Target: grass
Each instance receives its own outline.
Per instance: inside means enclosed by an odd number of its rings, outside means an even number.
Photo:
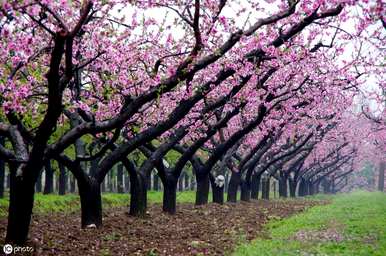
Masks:
[[[64,196],[57,195],[53,194],[45,195],[39,193],[35,195],[34,213],[39,214],[48,214],[60,212],[70,212],[79,211],[80,207],[80,203],[79,196],[75,194],[68,194]],[[130,194],[102,193],[102,208],[118,207],[127,206],[129,203]],[[195,198],[195,191],[186,191],[184,192],[177,192],[177,201],[181,203],[184,202],[194,202]],[[162,192],[150,191],[148,193],[148,201],[151,203],[162,203]],[[2,198],[0,201],[0,218],[6,217],[8,213],[8,198]]]
[[[54,194],[44,195],[40,193],[35,194],[34,213],[39,214],[48,214],[60,212],[72,212],[80,210],[80,202],[78,194],[66,194],[65,196],[61,196]],[[123,194],[111,193],[102,193],[102,207],[104,208],[128,206],[130,195],[127,193]],[[177,192],[177,203],[195,203],[195,191],[185,191],[183,192]],[[163,195],[162,191],[148,191],[148,203],[162,203],[162,199]],[[4,198],[0,198],[0,218],[5,218],[8,214],[8,194],[6,193]],[[272,191],[269,198],[279,200],[281,199],[274,198],[274,193]],[[211,192],[209,195],[209,201],[213,200]],[[240,200],[240,193],[238,193],[238,200]],[[224,195],[225,201],[227,195]]]
[[[259,255],[263,256],[278,255],[282,256],[303,255],[340,255],[344,256],[361,255],[386,255],[386,194],[378,192],[368,192],[361,191],[348,194],[342,194],[328,197],[324,196],[317,196],[318,199],[332,199],[332,203],[327,205],[319,206],[311,208],[305,212],[281,221],[273,221],[267,225],[268,236],[257,239],[248,244],[240,245],[233,254],[235,256],[248,256]]]

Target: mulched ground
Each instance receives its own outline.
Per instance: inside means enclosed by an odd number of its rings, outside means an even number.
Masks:
[[[302,211],[309,206],[325,203],[324,201],[296,200],[265,201],[261,200],[248,203],[227,204],[223,205],[211,204],[199,207],[189,204],[180,204],[176,215],[172,216],[162,213],[160,205],[150,206],[148,218],[142,219],[131,217],[126,214],[126,209],[119,208],[104,210],[103,227],[99,229],[90,229],[84,230],[80,229],[80,218],[79,213],[65,214],[58,214],[46,216],[34,216],[30,234],[31,239],[29,243],[35,247],[34,255],[77,255],[81,256],[92,255],[145,255],[149,256],[162,255],[223,255],[227,251],[231,251],[238,243],[245,242],[259,236],[264,235],[263,226],[269,219],[280,219]],[[0,218],[0,233],[4,239],[6,226],[6,220]]]

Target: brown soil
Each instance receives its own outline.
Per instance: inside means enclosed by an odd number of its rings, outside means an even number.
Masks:
[[[47,216],[34,216],[32,223],[30,235],[31,239],[29,243],[35,248],[35,255],[146,255],[150,256],[161,255],[224,255],[225,251],[230,251],[239,243],[247,241],[264,234],[262,230],[263,225],[270,219],[280,219],[301,211],[310,206],[323,203],[321,201],[299,200],[264,201],[260,200],[248,203],[227,204],[223,205],[211,204],[201,207],[197,207],[190,204],[179,204],[177,215],[172,216],[161,212],[160,205],[150,206],[148,218],[143,219],[127,216],[126,209],[120,208],[105,210],[103,227],[99,229],[90,229],[84,230],[80,229],[80,220],[79,213],[67,214],[59,214]],[[6,225],[6,220],[2,219],[0,223],[0,233],[4,239]]]

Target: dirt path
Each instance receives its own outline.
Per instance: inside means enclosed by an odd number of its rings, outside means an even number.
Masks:
[[[283,218],[295,213],[302,211],[307,207],[322,203],[308,200],[268,201],[259,200],[249,203],[227,204],[223,205],[211,204],[201,207],[196,207],[190,204],[181,204],[178,208],[178,213],[174,216],[163,214],[160,209],[160,205],[152,205],[149,210],[149,216],[145,219],[130,217],[126,214],[126,209],[118,208],[105,210],[103,228],[97,229],[81,230],[79,214],[58,214],[47,216],[34,216],[30,235],[31,239],[30,243],[35,247],[35,255],[146,255],[150,256],[161,255],[223,255],[225,251],[230,251],[240,242],[244,242],[262,234],[262,227],[268,220]],[[4,239],[6,224],[6,220],[0,220],[0,233]]]

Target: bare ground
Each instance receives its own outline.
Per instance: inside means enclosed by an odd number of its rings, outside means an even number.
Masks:
[[[226,204],[222,205],[214,204],[199,207],[189,204],[179,204],[178,213],[173,216],[162,213],[160,205],[156,204],[149,207],[149,215],[144,219],[128,216],[125,208],[116,208],[104,210],[103,227],[99,229],[90,229],[84,230],[80,229],[80,213],[64,214],[57,214],[42,216],[34,216],[32,221],[29,245],[34,247],[34,255],[146,255],[150,256],[161,255],[221,255],[232,250],[238,243],[248,241],[258,236],[264,235],[263,226],[269,219],[280,219],[302,211],[308,207],[326,202],[297,199],[299,200],[291,200],[265,201],[261,200],[248,203]],[[0,219],[0,233],[4,239],[6,227],[6,219]]]

